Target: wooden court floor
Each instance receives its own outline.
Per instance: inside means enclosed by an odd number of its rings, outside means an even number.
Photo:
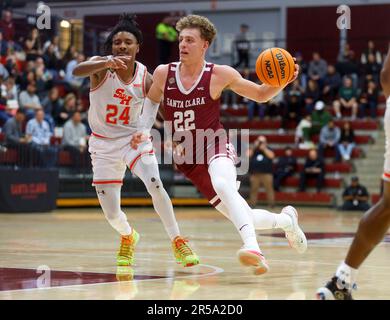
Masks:
[[[248,269],[241,267],[235,255],[241,244],[237,233],[232,224],[212,208],[176,208],[176,213],[183,235],[188,237],[193,247],[201,258],[201,265],[190,268],[183,268],[174,262],[169,240],[158,217],[151,208],[124,208],[131,223],[141,235],[136,254],[136,267],[117,269],[114,262],[119,239],[115,232],[106,221],[99,208],[83,209],[66,209],[40,214],[0,214],[0,299],[188,299],[202,300],[207,299],[270,299],[275,300],[296,299],[314,299],[316,288],[322,285],[334,272],[339,263],[344,257],[358,223],[361,214],[341,213],[330,209],[297,207],[300,213],[300,221],[308,238],[309,249],[302,256],[290,248],[279,229],[272,232],[258,232],[260,245],[270,265],[270,272],[261,276],[254,276]],[[390,299],[390,237],[386,237],[384,241],[371,255],[359,272],[358,290],[354,294],[356,299]]]

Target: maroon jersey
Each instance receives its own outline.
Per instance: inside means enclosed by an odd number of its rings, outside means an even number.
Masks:
[[[193,163],[199,163],[199,159],[203,156],[206,163],[210,160],[210,156],[216,155],[219,151],[218,145],[228,143],[227,135],[220,121],[220,99],[214,100],[210,95],[210,83],[213,67],[215,65],[206,62],[199,77],[190,90],[185,90],[180,80],[179,71],[179,62],[169,64],[169,69],[164,91],[164,96],[163,105],[165,117],[165,121],[169,121],[172,128],[172,134],[177,133],[182,134],[180,141],[185,140],[185,134],[191,133],[193,145]],[[208,154],[206,156],[206,149]]]
[[[167,79],[165,84],[163,106],[164,109],[165,121],[171,121],[172,133],[184,133],[191,134],[193,138],[193,157],[190,163],[187,162],[188,157],[184,156],[185,161],[179,164],[176,162],[178,170],[182,172],[215,207],[220,201],[213,188],[210,177],[208,173],[208,166],[210,162],[219,157],[228,157],[235,163],[237,159],[234,148],[229,142],[228,136],[220,121],[220,99],[214,100],[210,95],[210,83],[212,72],[214,65],[206,62],[200,75],[193,87],[186,91],[180,80],[179,73],[179,63],[170,63]],[[205,135],[204,130],[208,131],[207,136],[202,139],[198,138]],[[183,143],[183,138],[179,140]]]
[[[220,122],[220,99],[213,100],[210,95],[210,83],[212,71],[214,65],[209,63],[205,63],[201,74],[195,84],[189,90],[185,90],[180,80],[179,73],[179,62],[169,64],[169,69],[167,79],[164,90],[164,99],[163,103],[165,110],[165,120],[173,123],[173,131],[177,131],[201,129],[211,129],[216,130],[224,128]]]

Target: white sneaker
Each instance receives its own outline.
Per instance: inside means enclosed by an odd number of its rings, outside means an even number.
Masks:
[[[291,247],[297,250],[300,254],[304,253],[307,249],[307,241],[306,237],[304,233],[301,229],[298,224],[298,213],[296,209],[291,206],[287,206],[282,209],[281,214],[285,214],[289,216],[292,220],[292,225],[291,229],[285,230],[285,235]]]
[[[255,275],[260,275],[266,273],[269,269],[269,267],[264,256],[260,252],[253,250],[252,250],[245,248],[241,248],[237,253],[240,262],[243,266],[247,266],[252,267]]]

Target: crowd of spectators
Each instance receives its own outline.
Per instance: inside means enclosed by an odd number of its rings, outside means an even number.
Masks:
[[[74,46],[70,46],[65,52],[61,52],[58,35],[47,36],[47,33],[41,33],[37,28],[32,27],[25,37],[17,38],[11,10],[2,10],[2,15],[0,23],[0,129],[5,139],[4,143],[6,148],[16,149],[19,155],[17,165],[25,167],[42,167],[49,168],[57,166],[59,150],[64,149],[70,152],[74,167],[79,167],[87,164],[86,141],[90,132],[87,120],[89,78],[80,78],[73,76],[72,72],[76,65],[85,60],[84,54],[76,50]]]
[[[301,71],[298,78],[292,83],[278,96],[267,103],[258,103],[253,101],[237,103],[237,97],[232,97],[236,109],[247,107],[249,120],[267,120],[278,116],[281,120],[281,128],[277,131],[282,135],[295,124],[295,134],[294,145],[288,145],[283,156],[273,162],[272,170],[274,190],[280,192],[282,181],[286,178],[295,174],[299,175],[299,185],[297,191],[305,192],[309,178],[315,180],[315,185],[317,192],[321,191],[325,184],[325,154],[333,155],[333,163],[350,162],[356,145],[355,134],[351,123],[356,120],[363,120],[376,119],[380,92],[379,76],[384,55],[376,49],[373,41],[368,41],[367,48],[361,53],[360,60],[347,43],[334,64],[330,64],[322,58],[319,52],[313,52],[311,60],[307,63],[299,52],[294,55]],[[304,149],[309,151],[302,169],[298,171],[296,161],[292,155],[292,149]],[[254,165],[250,171],[251,180],[251,198],[255,199],[255,193],[259,185],[258,179],[254,179],[255,175]],[[262,154],[260,150],[250,152],[259,159],[268,163],[267,157],[257,155]],[[259,144],[254,144],[253,151],[257,149]],[[256,163],[255,159],[251,159],[250,164]],[[273,205],[272,197],[267,201]],[[262,166],[257,162],[257,168]],[[251,205],[256,205],[254,199]],[[339,176],[337,171],[334,176]]]

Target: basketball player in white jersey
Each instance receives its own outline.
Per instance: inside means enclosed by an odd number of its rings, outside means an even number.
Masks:
[[[96,189],[99,201],[105,216],[110,224],[121,236],[121,243],[117,258],[117,266],[129,266],[134,264],[134,250],[140,235],[129,225],[127,218],[120,205],[120,195],[123,178],[127,167],[142,180],[152,198],[154,207],[160,217],[171,240],[176,261],[184,266],[192,266],[199,263],[198,257],[191,249],[184,238],[180,234],[170,199],[162,184],[159,174],[157,161],[150,140],[146,141],[135,150],[130,147],[130,141],[133,134],[138,131],[137,127],[143,102],[152,82],[152,78],[144,65],[135,60],[142,41],[142,34],[133,16],[125,13],[106,39],[105,49],[113,55],[101,57],[97,56],[93,57],[88,61],[80,63],[73,71],[73,75],[82,77],[89,76],[91,85],[90,94],[90,106],[88,114],[88,119],[92,132],[89,142],[89,150],[91,154],[93,170],[93,184]],[[140,157],[148,157],[147,161],[141,161]]]
[[[366,212],[360,221],[358,229],[344,261],[339,266],[331,280],[325,286],[317,289],[317,299],[324,300],[352,300],[352,289],[356,289],[356,281],[358,269],[368,256],[373,249],[381,242],[390,226],[390,44],[389,49],[380,74],[380,80],[383,92],[386,98],[386,109],[384,119],[384,123],[386,139],[386,144],[383,178],[383,195],[379,202]]]
[[[180,123],[180,130],[193,133],[197,130],[224,130],[220,121],[220,97],[223,89],[230,89],[240,95],[256,101],[264,102],[269,100],[280,92],[284,87],[271,87],[267,85],[260,85],[242,78],[239,72],[229,66],[209,63],[205,62],[205,54],[216,34],[215,26],[205,17],[194,15],[190,15],[179,20],[175,28],[180,32],[179,39],[180,62],[167,65],[160,65],[153,74],[153,84],[144,103],[143,111],[141,116],[144,132],[133,135],[132,145],[136,146],[146,140],[155,118],[160,100],[164,95],[164,103],[166,119],[170,120],[175,118],[175,114],[179,115],[178,119],[185,119],[184,124]],[[237,172],[233,158],[225,140],[219,140],[217,145],[218,151],[210,159],[206,165],[197,163],[187,171],[181,170],[219,211],[232,221],[240,236],[244,245],[237,253],[239,261],[245,266],[252,267],[256,275],[266,273],[269,268],[256,239],[255,229],[260,230],[278,228],[283,229],[291,246],[301,253],[305,252],[307,248],[307,239],[298,224],[297,211],[291,205],[283,208],[281,214],[276,214],[263,210],[252,210],[247,203],[238,192],[236,185]],[[292,81],[297,77],[299,68],[296,64]]]

